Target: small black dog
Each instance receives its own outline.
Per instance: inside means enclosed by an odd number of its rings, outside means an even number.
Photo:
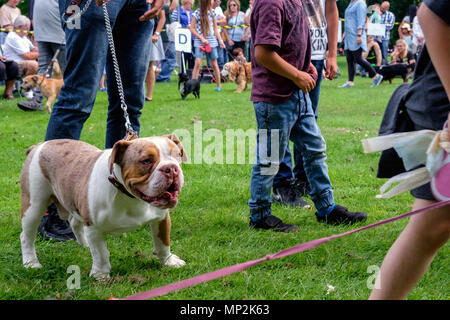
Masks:
[[[200,98],[200,80],[196,79],[189,79],[188,75],[185,73],[179,73],[179,79],[178,84],[180,95],[181,93],[182,100],[184,100],[188,94],[193,93],[194,97],[196,98]]]

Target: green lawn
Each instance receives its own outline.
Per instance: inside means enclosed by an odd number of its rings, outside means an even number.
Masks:
[[[319,109],[319,124],[328,146],[327,161],[337,203],[369,213],[367,221],[355,226],[330,226],[317,223],[313,212],[273,205],[273,213],[287,222],[300,225],[300,232],[287,234],[251,230],[248,226],[249,217],[248,200],[252,157],[247,155],[246,164],[184,164],[185,186],[172,216],[172,251],[188,263],[185,267],[176,270],[162,267],[154,256],[149,229],[146,225],[135,232],[107,238],[111,255],[112,279],[109,283],[98,283],[88,276],[91,265],[90,251],[73,241],[61,243],[37,241],[37,253],[43,268],[35,271],[22,268],[19,235],[21,231],[19,175],[27,148],[44,139],[48,116],[44,111],[26,113],[17,108],[16,101],[0,100],[0,109],[3,117],[0,132],[0,145],[3,151],[0,155],[0,299],[106,299],[112,296],[120,298],[246,261],[256,259],[306,241],[339,233],[410,211],[413,199],[408,193],[388,200],[374,199],[383,181],[375,178],[378,154],[363,154],[360,140],[376,135],[387,101],[400,82],[386,83],[376,88],[370,88],[371,79],[357,78],[353,89],[337,89],[346,79],[346,66],[343,58],[339,58],[342,77],[333,81],[323,81]],[[408,221],[404,220],[335,240],[315,249],[278,260],[266,262],[245,271],[163,296],[157,299],[320,299],[367,299],[370,293],[366,283],[373,274],[367,272],[370,265],[380,266],[385,254]],[[194,136],[194,127],[201,124],[203,132],[221,132],[225,135],[226,129],[256,129],[253,107],[249,99],[249,91],[241,94],[234,93],[235,84],[225,84],[222,92],[216,92],[214,85],[202,84],[201,99],[197,100],[191,95],[183,102],[177,90],[176,80],[169,83],[156,83],[153,102],[146,102],[141,119],[141,136],[161,135],[185,128]],[[449,299],[449,245],[440,250],[427,273],[410,295],[409,299]],[[99,93],[93,113],[85,125],[81,139],[103,149],[104,144],[107,103],[107,93]],[[70,265],[78,265],[82,271],[81,288],[73,291],[67,289],[66,281],[71,274],[65,272]],[[204,135],[203,152],[212,144]],[[333,285],[336,289],[327,295],[327,285]]]

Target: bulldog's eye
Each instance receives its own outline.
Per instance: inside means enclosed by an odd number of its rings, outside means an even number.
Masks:
[[[150,165],[151,164],[151,160],[149,159],[144,159],[146,160],[142,160],[141,163],[145,165]]]

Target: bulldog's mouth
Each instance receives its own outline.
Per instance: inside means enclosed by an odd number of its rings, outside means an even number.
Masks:
[[[167,189],[156,196],[151,197],[142,192],[137,188],[133,186],[133,191],[135,195],[144,201],[153,205],[157,207],[164,208],[168,208],[175,207],[178,201],[178,196],[180,189],[174,181]]]

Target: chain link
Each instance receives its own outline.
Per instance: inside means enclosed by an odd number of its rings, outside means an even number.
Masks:
[[[106,32],[113,62],[113,66],[116,80],[117,87],[121,103],[121,107],[123,111],[125,120],[125,127],[128,135],[132,134],[136,134],[132,127],[127,110],[127,106],[125,100],[124,92],[122,83],[121,78],[119,66],[116,54],[113,36],[112,29],[109,16],[105,2],[102,4],[104,15]]]
[[[92,2],[92,0],[88,0],[86,4],[83,8],[83,9],[78,12],[78,13],[74,15],[69,17],[65,22],[67,25],[71,23],[74,20],[81,18],[81,17],[87,10],[91,4]],[[63,20],[64,22],[64,17],[65,13],[63,15]]]

